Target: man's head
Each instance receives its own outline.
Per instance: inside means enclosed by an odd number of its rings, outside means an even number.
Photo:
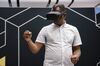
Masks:
[[[66,14],[66,9],[64,5],[62,4],[56,4],[52,7],[51,11],[56,11],[61,13],[62,14]]]
[[[47,19],[50,20],[54,20],[54,23],[62,23],[64,20],[66,16],[66,9],[64,5],[60,4],[56,4],[52,7],[51,12],[50,11],[47,15]]]

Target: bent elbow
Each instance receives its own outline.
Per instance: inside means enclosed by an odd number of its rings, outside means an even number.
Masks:
[[[37,51],[30,51],[34,54],[37,54],[39,52]]]

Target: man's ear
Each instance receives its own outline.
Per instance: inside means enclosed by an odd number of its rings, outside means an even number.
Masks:
[[[66,18],[66,13],[65,14],[64,12],[63,17]]]
[[[68,13],[64,13],[64,16],[68,15],[66,14]]]

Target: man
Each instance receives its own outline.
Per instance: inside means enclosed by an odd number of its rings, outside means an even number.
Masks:
[[[24,37],[32,52],[36,54],[44,45],[45,47],[45,55],[44,66],[74,66],[74,64],[76,64],[79,59],[79,58],[81,54],[80,45],[82,44],[79,33],[76,27],[73,26],[66,23],[65,19],[66,15],[66,10],[64,6],[64,5],[59,4],[55,4],[52,9],[53,12],[57,12],[62,13],[57,19],[55,19],[53,23],[47,26],[43,27],[39,33],[35,42],[35,43],[31,40],[32,34],[30,31],[25,31],[24,33]]]

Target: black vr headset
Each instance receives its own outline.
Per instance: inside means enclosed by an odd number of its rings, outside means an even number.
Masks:
[[[60,15],[61,17],[62,13],[56,11],[53,11],[49,12],[46,14],[47,20],[57,20],[59,17]]]

